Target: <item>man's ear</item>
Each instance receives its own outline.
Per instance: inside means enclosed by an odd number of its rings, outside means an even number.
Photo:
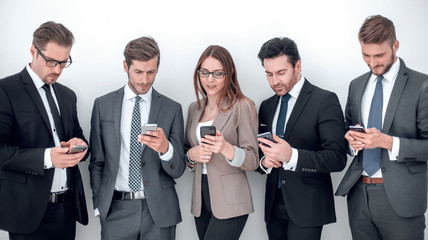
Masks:
[[[125,73],[126,72],[128,72],[128,67],[126,61],[127,60],[123,60],[123,65]]]

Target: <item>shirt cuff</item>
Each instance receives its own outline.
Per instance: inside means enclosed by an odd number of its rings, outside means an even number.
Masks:
[[[284,170],[295,171],[297,165],[298,157],[298,150],[293,148],[292,147],[292,152],[290,160],[288,163],[286,162],[283,163],[283,166]]]
[[[230,160],[226,158],[226,161],[232,166],[237,167],[241,167],[245,159],[245,151],[242,149],[235,146],[234,147],[235,150],[234,157],[231,162]]]
[[[171,160],[173,155],[173,148],[172,144],[168,141],[169,147],[167,152],[163,155],[161,155],[158,151],[159,156],[161,160],[166,161],[166,162]]]
[[[399,154],[400,142],[398,137],[393,137],[393,141],[392,150],[390,151],[388,150],[390,160],[393,161],[397,161],[399,156]]]
[[[262,160],[266,157],[264,155],[260,160],[259,165],[262,170],[267,174],[270,174],[273,168],[272,167],[265,169],[262,164]]]
[[[100,215],[98,208],[97,208],[95,209],[94,210],[94,215],[95,217],[99,217]]]
[[[46,150],[45,148],[44,159],[44,169],[49,169],[53,167],[52,161],[51,158],[51,148],[47,148]]]

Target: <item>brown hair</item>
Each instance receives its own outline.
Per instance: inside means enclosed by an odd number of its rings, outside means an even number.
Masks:
[[[74,41],[74,37],[72,33],[64,26],[62,24],[51,21],[47,21],[49,22],[44,23],[37,28],[33,34],[33,39],[32,44],[41,50],[45,50],[46,44],[52,41],[61,46],[68,47],[73,45]]]
[[[217,106],[221,111],[225,111],[231,108],[232,105],[238,100],[242,99],[246,99],[241,90],[237,79],[237,75],[235,65],[231,56],[229,52],[224,48],[220,46],[216,45],[211,45],[203,52],[199,59],[194,72],[194,87],[198,105],[200,109],[201,105],[198,92],[201,94],[204,100],[207,100],[207,95],[205,91],[199,78],[198,71],[203,61],[208,57],[212,57],[218,60],[222,65],[226,74],[225,75],[225,85],[224,89],[220,92],[220,96],[217,100]],[[224,108],[222,108],[222,104],[226,98],[228,101],[228,105]]]
[[[359,41],[366,44],[379,44],[383,43],[388,40],[390,41],[391,45],[396,41],[396,37],[395,28],[393,22],[387,18],[380,15],[373,15],[368,17],[367,17],[360,29],[358,35]]]
[[[125,60],[128,67],[131,65],[133,60],[146,61],[147,61],[155,57],[157,57],[157,67],[159,67],[160,59],[160,51],[158,46],[155,40],[151,37],[142,37],[133,40],[128,43],[125,48],[124,53]]]

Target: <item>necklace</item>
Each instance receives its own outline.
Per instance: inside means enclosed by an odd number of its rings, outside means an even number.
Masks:
[[[212,111],[216,108],[216,105],[213,105],[211,106],[207,104],[207,106],[211,112]]]

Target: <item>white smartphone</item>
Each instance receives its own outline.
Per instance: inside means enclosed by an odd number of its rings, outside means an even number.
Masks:
[[[84,145],[74,145],[74,147],[73,145],[67,153],[68,154],[72,154],[81,152],[85,151],[88,147]]]
[[[141,132],[141,134],[146,135],[147,135],[147,131],[156,131],[157,129],[157,124],[142,124]]]

